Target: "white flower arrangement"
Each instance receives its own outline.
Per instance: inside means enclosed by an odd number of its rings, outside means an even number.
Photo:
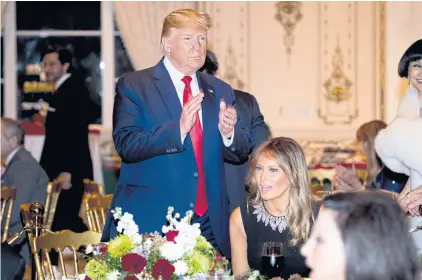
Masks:
[[[257,271],[252,271],[244,276],[240,277],[229,276],[229,272],[225,268],[228,262],[218,254],[212,246],[202,235],[198,224],[191,224],[193,212],[189,210],[181,220],[179,212],[173,215],[174,208],[169,206],[167,216],[168,225],[162,227],[162,233],[139,234],[139,229],[133,219],[133,215],[127,212],[123,213],[122,208],[118,207],[111,211],[117,223],[117,230],[120,234],[110,241],[107,245],[87,246],[85,253],[91,257],[85,268],[85,273],[77,276],[72,279],[85,280],[122,280],[151,279],[174,280],[178,279],[195,280],[208,279],[210,273],[218,275],[219,279],[239,279],[246,280],[264,279]]]

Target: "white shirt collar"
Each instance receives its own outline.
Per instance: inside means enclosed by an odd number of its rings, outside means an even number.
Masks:
[[[182,78],[187,75],[185,75],[179,71],[175,68],[167,57],[165,57],[163,61],[164,65],[169,73],[170,76],[173,82],[174,83],[178,82],[176,83],[182,82]],[[196,73],[193,74],[189,76],[192,77],[192,81],[196,81],[197,77],[196,78]]]
[[[6,159],[6,163],[5,161],[6,166],[7,166],[15,155],[19,150],[21,147],[19,147],[17,148],[11,152],[7,158]]]
[[[71,75],[71,73],[66,73],[56,82],[55,86],[55,90],[57,90]]]

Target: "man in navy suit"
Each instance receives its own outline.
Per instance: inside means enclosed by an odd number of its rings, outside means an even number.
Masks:
[[[249,132],[252,140],[252,152],[271,136],[269,130],[264,120],[264,116],[261,114],[259,106],[255,97],[249,93],[238,90],[234,90],[234,92],[236,103],[236,109],[238,114],[238,118],[242,120],[242,123]],[[225,169],[227,190],[229,199],[229,207],[230,213],[242,203],[247,198],[247,192],[246,179],[249,169],[249,161],[245,160],[241,162],[234,162],[229,160],[225,160]],[[219,66],[217,58],[213,52],[207,51],[205,63],[199,71],[207,73],[214,76],[218,71]]]
[[[248,133],[238,121],[233,91],[229,85],[213,76],[198,72],[205,62],[207,43],[207,32],[212,23],[209,15],[195,10],[184,9],[171,12],[164,20],[161,38],[161,47],[166,56],[154,67],[128,74],[120,78],[117,84],[113,116],[113,137],[116,149],[122,160],[121,173],[103,232],[103,242],[112,238],[118,233],[110,211],[116,207],[122,207],[122,211],[132,213],[141,233],[159,231],[166,222],[167,209],[170,205],[183,216],[187,210],[194,210],[192,222],[199,223],[202,233],[212,245],[226,257],[230,257],[228,202],[224,171],[224,159],[240,162],[246,159],[251,149],[251,141]]]

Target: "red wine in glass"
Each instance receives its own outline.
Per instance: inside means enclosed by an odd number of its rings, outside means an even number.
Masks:
[[[269,278],[278,277],[283,277],[283,274],[285,263],[283,251],[283,246],[281,242],[266,242],[263,246],[262,254],[261,269],[261,273]]]

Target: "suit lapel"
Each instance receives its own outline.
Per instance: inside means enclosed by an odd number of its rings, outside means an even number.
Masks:
[[[218,122],[218,113],[216,105],[217,103],[215,97],[214,88],[209,85],[206,80],[206,77],[199,72],[197,72],[198,83],[200,89],[204,94],[204,99],[202,103],[202,111],[203,133],[203,149],[204,151],[209,147],[215,144],[215,139],[214,134],[218,128],[217,126]],[[207,152],[203,154],[204,163],[204,168],[206,167],[208,158],[207,157]]]
[[[172,117],[175,119],[179,119],[181,115],[182,109],[179,98],[178,98],[176,90],[170,77],[164,65],[163,60],[161,60],[154,68],[154,75],[155,79],[154,83]]]

